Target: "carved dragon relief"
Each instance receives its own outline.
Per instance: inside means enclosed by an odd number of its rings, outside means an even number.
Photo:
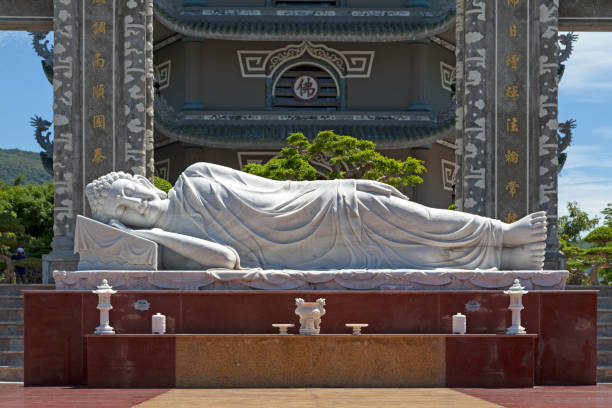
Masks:
[[[43,150],[40,153],[41,162],[45,170],[48,174],[53,175],[53,148],[52,133],[49,129],[53,123],[43,119],[37,114],[30,118],[30,123],[35,129],[34,135],[37,142]],[[50,84],[53,84],[53,69],[54,65],[53,60],[53,46],[49,45],[48,32],[37,31],[28,33],[32,36],[32,45],[37,55],[42,58],[41,63],[43,71]]]
[[[53,142],[51,139],[52,133],[49,129],[53,123],[43,119],[39,116],[36,115],[30,118],[30,123],[35,129],[35,138],[37,142],[43,150],[40,153],[40,157],[44,168],[48,174],[53,175]]]
[[[307,54],[313,58],[327,62],[336,70],[341,78],[368,78],[371,72],[375,51],[340,51],[321,44],[314,44],[308,40],[298,44],[291,44],[279,49],[266,51],[238,51],[238,57],[243,77],[260,77],[269,78],[273,76],[277,69],[287,61],[298,59]]]
[[[571,119],[559,124],[559,129],[558,131],[559,135],[558,139],[559,143],[558,153],[559,151],[558,168],[558,172],[561,172],[567,159],[567,153],[564,152],[571,144],[573,137],[572,132],[576,127],[576,120]]]
[[[573,51],[574,42],[578,39],[579,35],[572,32],[563,35],[559,35],[559,52],[558,56],[559,64],[558,72],[559,82],[563,76],[565,69],[565,62],[569,59]]]
[[[567,153],[564,152],[571,144],[573,136],[573,131],[576,127],[576,120],[570,119],[558,125],[558,141],[559,145],[558,152],[558,166],[557,173],[561,172],[567,159]],[[577,40],[579,36],[570,31],[569,33],[563,35],[559,35],[559,48],[558,59],[559,63],[558,72],[558,79],[560,82],[565,71],[565,66],[564,62],[568,61],[574,49],[574,44]]]
[[[32,37],[32,44],[33,48],[38,55],[42,58],[41,65],[42,63],[42,68],[49,82],[52,83],[53,79],[53,46],[49,46],[48,32],[35,31],[37,32],[28,32]]]

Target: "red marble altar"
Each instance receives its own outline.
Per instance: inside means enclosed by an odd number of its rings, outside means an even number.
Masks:
[[[511,312],[507,309],[509,297],[498,291],[429,291],[425,292],[356,291],[123,291],[112,296],[111,324],[119,334],[150,334],[151,316],[158,312],[167,315],[168,334],[255,334],[276,333],[271,323],[296,323],[294,297],[301,297],[310,302],[322,296],[327,300],[327,314],[323,317],[322,334],[347,333],[346,322],[364,322],[370,325],[365,332],[371,334],[450,334],[452,315],[458,312],[467,314],[467,331],[471,334],[503,334],[511,322]],[[98,324],[97,295],[84,291],[25,291],[25,330],[24,335],[25,385],[87,385],[87,348],[86,335],[91,334]],[[596,291],[532,291],[524,297],[523,325],[528,333],[537,335],[533,362],[534,383],[542,385],[587,385],[596,383]],[[480,370],[485,358],[476,339],[450,337],[447,341],[447,348],[457,361],[456,365],[468,363],[474,370],[468,373],[458,373],[447,363],[446,377],[448,386],[474,386],[469,378],[487,378],[486,372]],[[145,336],[155,343],[141,348],[144,358],[162,353],[155,348],[170,347]],[[138,311],[133,304],[138,300],[145,300],[151,304],[150,310]],[[500,355],[500,362],[512,357]],[[164,342],[172,342],[170,335]]]

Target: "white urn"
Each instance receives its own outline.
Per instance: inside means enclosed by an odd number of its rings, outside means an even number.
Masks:
[[[325,299],[321,298],[314,302],[306,302],[300,298],[295,298],[297,308],[296,306],[295,314],[300,317],[300,326],[299,333],[303,335],[315,335],[320,333],[320,329],[321,317],[327,312],[324,308],[325,304]]]

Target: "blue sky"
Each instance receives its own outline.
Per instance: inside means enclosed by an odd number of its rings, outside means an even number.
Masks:
[[[566,65],[565,75],[560,86],[560,122],[573,117],[578,124],[572,145],[568,150],[568,160],[559,179],[559,199],[560,215],[566,213],[565,208],[568,201],[578,201],[581,207],[593,215],[598,215],[608,202],[612,202],[612,53],[609,48],[612,43],[612,33],[581,33],[572,57]],[[0,147],[36,151],[41,151],[33,138],[33,129],[29,124],[29,118],[36,113],[49,121],[52,116],[52,89],[41,69],[40,60],[31,47],[30,37],[26,32],[0,32]]]
[[[29,118],[36,114],[50,121],[52,120],[52,106],[53,102],[52,87],[45,77],[41,67],[41,59],[34,51],[31,45],[31,37],[24,32],[0,31],[0,148],[16,148],[37,152],[41,150],[34,138],[33,128],[29,124]]]
[[[608,203],[612,203],[612,53],[609,48],[612,43],[612,33],[581,33],[571,58],[566,64],[565,74],[560,84],[559,103],[559,122],[572,118],[577,119],[577,127],[574,132],[574,141],[568,149],[568,160],[559,178],[559,206],[561,216],[566,213],[565,209],[567,201],[577,201],[590,215],[597,215]]]

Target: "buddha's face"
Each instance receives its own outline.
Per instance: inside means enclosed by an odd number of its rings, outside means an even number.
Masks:
[[[162,214],[167,208],[167,200],[161,199],[157,190],[152,187],[148,187],[135,181],[121,179],[114,182],[111,187],[108,197],[104,205],[104,213],[110,219],[116,219],[129,226],[144,228],[150,228],[154,227]]]

